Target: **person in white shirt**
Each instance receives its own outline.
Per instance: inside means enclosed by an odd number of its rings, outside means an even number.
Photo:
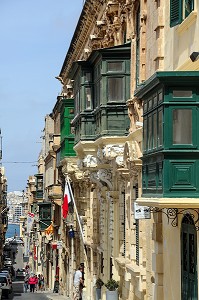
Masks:
[[[81,282],[83,284],[82,274],[83,268],[80,266],[78,270],[75,272],[73,284],[74,286],[74,300],[80,300],[81,298],[81,291],[80,286]]]

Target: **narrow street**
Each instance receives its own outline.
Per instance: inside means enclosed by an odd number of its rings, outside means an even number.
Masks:
[[[40,292],[30,293],[30,291],[29,291],[26,293],[24,293],[23,285],[24,285],[23,279],[13,278],[13,293],[9,295],[9,299],[20,300],[34,300],[36,299],[41,300],[45,300],[49,299],[47,295],[47,292]],[[15,269],[15,270],[24,268],[26,263],[24,263],[23,258],[23,256],[24,246],[20,244],[12,244],[11,248],[11,252],[10,255],[13,260],[13,265]],[[2,297],[2,299],[5,299],[5,297]]]
[[[25,293],[23,291],[23,281],[17,281],[17,280],[13,282],[13,292],[9,297],[9,299],[20,300],[37,300],[35,299],[42,300],[47,300],[48,298],[46,294],[41,292],[29,293],[31,292]],[[2,299],[4,299],[3,297]]]

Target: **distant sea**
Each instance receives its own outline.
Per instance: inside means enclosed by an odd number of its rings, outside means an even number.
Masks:
[[[20,226],[17,224],[8,224],[8,228],[6,234],[6,238],[13,237],[14,237],[15,234],[19,236],[20,232]]]

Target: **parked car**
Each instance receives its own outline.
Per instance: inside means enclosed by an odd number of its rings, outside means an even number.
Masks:
[[[0,274],[0,282],[2,291],[2,295],[6,297],[7,298],[9,298],[9,294],[12,293],[12,285],[9,281],[6,275],[5,277],[3,274]]]
[[[2,270],[2,271],[5,270],[5,271],[9,271],[12,277],[15,277],[15,268],[12,266],[4,266]]]
[[[0,275],[6,275],[10,283],[12,284],[12,276],[8,270],[1,270],[0,273]]]
[[[4,262],[4,266],[12,266],[13,262],[10,260],[5,260]]]
[[[16,278],[24,278],[26,275],[25,269],[17,269],[16,272]]]

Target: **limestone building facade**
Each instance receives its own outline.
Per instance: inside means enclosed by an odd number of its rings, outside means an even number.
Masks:
[[[198,52],[199,48],[198,31],[198,1],[171,0],[168,5],[162,0],[147,1],[143,0],[86,0],[58,78],[63,86],[51,115],[53,126],[52,143],[45,156],[45,167],[42,172],[44,180],[43,194],[39,207],[51,207],[51,225],[54,225],[50,241],[46,239],[48,234],[43,227],[42,249],[42,260],[46,265],[46,276],[50,275],[48,282],[49,288],[53,286],[52,276],[59,275],[60,280],[60,292],[72,298],[72,286],[74,271],[81,264],[84,268],[85,287],[83,291],[83,299],[96,299],[96,281],[99,277],[105,284],[112,278],[119,282],[118,293],[119,299],[126,300],[198,299],[197,259],[198,197],[198,137],[197,133],[198,115]],[[64,189],[68,179],[75,199],[69,206],[69,212],[66,218],[62,216]],[[47,184],[50,163],[53,163],[51,183]],[[101,299],[106,300],[106,285],[101,288]],[[51,184],[54,190],[58,187],[59,193],[49,193]],[[56,248],[57,246],[61,240],[63,246]]]

